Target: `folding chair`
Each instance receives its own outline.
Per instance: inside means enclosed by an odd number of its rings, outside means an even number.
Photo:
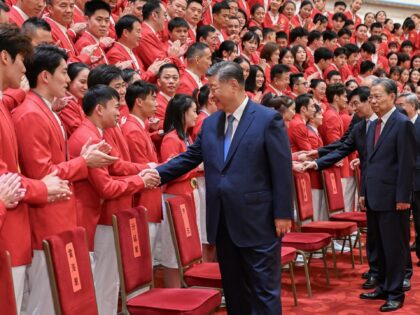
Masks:
[[[13,282],[11,261],[9,252],[4,250],[0,250],[0,294],[1,298],[0,299],[0,307],[1,313],[11,315],[16,315],[18,314],[15,297],[14,288]]]
[[[313,221],[313,209],[311,192],[310,177],[308,173],[299,173],[295,172],[294,175],[295,191],[295,195],[297,199],[298,219],[298,228],[301,232],[320,233],[326,233],[331,235],[332,239],[341,239],[352,236],[350,235],[358,229],[356,223],[350,222],[328,221]],[[338,272],[336,264],[336,258],[334,244],[331,242],[335,275],[338,276]],[[354,267],[354,257],[352,247],[350,247],[351,258],[353,269]]]
[[[367,218],[365,212],[344,212],[344,198],[339,167],[332,167],[322,171],[322,175],[324,187],[324,192],[330,221],[337,221],[352,222],[357,224],[357,233],[354,245],[359,244],[359,249],[360,263],[363,264],[362,246],[360,241],[361,229],[366,228],[367,226]],[[349,237],[350,248],[353,248],[350,235]],[[343,243],[343,250],[347,240],[345,239]]]
[[[77,228],[47,237],[43,242],[43,246],[46,257],[48,271],[55,311],[55,315],[94,315],[98,314],[94,285],[85,230],[78,226]]]
[[[138,207],[132,209],[121,211],[113,215],[113,224],[115,244],[117,253],[118,267],[120,276],[122,309],[124,314],[159,315],[172,314],[199,315],[208,314],[214,311],[221,304],[221,295],[218,290],[208,289],[181,289],[153,288],[153,271],[146,211],[145,207]]]
[[[177,260],[179,266],[180,280],[183,287],[189,287],[194,286],[218,288],[222,289],[222,284],[220,271],[218,263],[206,262],[202,262],[202,247],[199,236],[198,228],[196,222],[195,206],[191,197],[186,195],[170,198],[166,202],[166,207],[170,225],[172,239],[174,244]]]

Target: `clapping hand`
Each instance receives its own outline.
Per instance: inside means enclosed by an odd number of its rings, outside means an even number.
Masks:
[[[0,201],[4,204],[6,208],[10,209],[15,208],[22,199],[23,199],[27,189],[21,188],[21,177],[16,173],[8,173],[0,176]]]
[[[42,179],[47,188],[48,196],[48,202],[53,202],[61,200],[68,200],[72,194],[72,192],[69,187],[69,183],[67,180],[63,180],[57,176],[58,171],[56,170],[46,176]]]
[[[107,151],[110,151],[110,146],[103,140],[96,144],[92,144],[92,140],[90,137],[87,143],[82,147],[81,154],[85,159],[88,166],[93,168],[98,167],[102,167],[107,166],[112,164],[119,159],[118,157],[110,156]]]

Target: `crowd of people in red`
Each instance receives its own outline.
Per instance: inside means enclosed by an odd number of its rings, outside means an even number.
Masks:
[[[199,135],[204,120],[218,110],[217,100],[207,82],[206,74],[211,65],[224,61],[236,62],[243,70],[248,99],[280,112],[287,128],[293,160],[293,171],[310,173],[315,220],[328,220],[320,169],[330,165],[318,164],[312,160],[323,155],[325,146],[337,148],[360,120],[372,121],[377,118],[369,102],[372,83],[378,78],[390,78],[398,87],[396,103],[412,119],[416,119],[420,94],[420,13],[415,13],[398,24],[383,10],[359,15],[363,0],[335,1],[332,11],[326,11],[326,0],[303,1],[281,0],[166,0],[7,0],[0,3],[0,221],[0,249],[10,251],[17,307],[24,314],[54,314],[42,242],[45,237],[79,226],[86,229],[100,314],[117,314],[119,279],[112,229],[112,215],[120,210],[142,205],[148,209],[148,220],[154,263],[164,266],[166,287],[179,287],[178,266],[163,201],[175,195],[193,195],[204,260],[215,261],[215,247],[207,242],[204,168],[200,167],[161,187],[159,175],[152,169],[185,151]],[[358,203],[355,176],[361,158],[355,148],[335,164],[340,169],[346,211],[353,211]]]

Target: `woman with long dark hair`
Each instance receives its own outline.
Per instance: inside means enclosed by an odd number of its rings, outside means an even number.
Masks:
[[[162,163],[186,151],[188,147],[193,143],[188,130],[194,127],[197,119],[197,107],[195,102],[192,97],[184,94],[176,94],[169,102],[166,110],[163,128],[165,134],[163,138],[160,150]],[[180,287],[179,281],[178,266],[172,241],[166,211],[164,211],[164,215],[161,227],[161,241],[162,247],[160,261],[164,267],[164,275],[165,287]],[[200,204],[197,187],[196,170],[193,170],[165,185],[163,189],[164,194],[163,196],[164,200],[177,195],[184,195],[193,196],[197,215],[197,224],[200,231],[200,212],[199,208]]]
[[[85,115],[82,108],[82,100],[88,88],[87,85],[87,78],[89,74],[90,70],[86,64],[79,62],[69,64],[67,72],[70,79],[67,96],[64,101],[67,102],[66,106],[60,111],[59,115],[61,119],[66,130],[67,135],[70,136],[80,125],[85,118]]]

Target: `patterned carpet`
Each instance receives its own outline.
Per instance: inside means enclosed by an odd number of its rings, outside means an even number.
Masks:
[[[359,299],[359,294],[366,291],[360,288],[364,281],[360,275],[367,270],[366,256],[363,265],[360,265],[358,250],[355,253],[356,264],[354,269],[351,268],[350,253],[338,254],[337,261],[339,272],[339,278],[335,278],[333,271],[332,258],[328,256],[330,281],[330,286],[326,285],[322,263],[322,259],[313,259],[310,266],[310,273],[313,296],[310,299],[307,294],[304,275],[303,266],[295,266],[295,277],[298,299],[298,306],[294,306],[293,297],[291,290],[289,275],[287,271],[283,273],[282,280],[282,302],[284,315],[307,315],[311,314],[322,315],[368,315],[381,314],[378,309],[383,303],[383,301],[368,301]],[[414,274],[411,280],[412,288],[406,295],[405,303],[403,308],[391,314],[399,315],[420,315],[420,268],[416,264],[418,260],[412,252]],[[215,313],[221,315],[227,314],[226,310],[222,309]],[[159,282],[161,277],[158,272],[155,279]]]

